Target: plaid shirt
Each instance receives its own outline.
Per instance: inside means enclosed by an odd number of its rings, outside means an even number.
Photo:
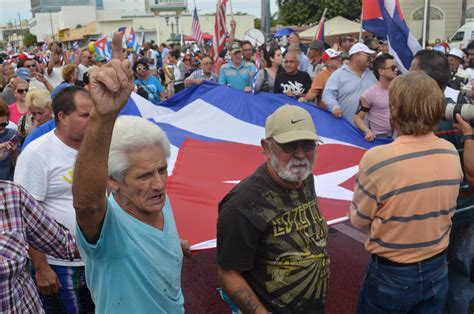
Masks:
[[[56,222],[47,215],[39,203],[23,188],[11,182],[0,180],[0,313],[44,313],[36,287],[26,267],[29,245],[42,252],[47,253],[59,258],[73,259],[74,251],[74,241],[72,236],[66,228]]]

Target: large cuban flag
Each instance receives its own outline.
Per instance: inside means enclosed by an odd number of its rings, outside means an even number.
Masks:
[[[388,40],[390,52],[396,59],[399,69],[403,72],[407,72],[414,56],[422,47],[416,39],[411,33],[406,23],[398,0],[363,0],[362,7],[362,14],[363,28],[368,31],[380,37]]]
[[[308,104],[300,103],[282,94],[261,93],[255,94],[247,93],[225,86],[208,83],[197,86],[190,87],[157,106],[150,103],[136,94],[132,95],[121,114],[141,116],[158,124],[167,134],[171,143],[171,156],[169,160],[167,191],[171,201],[179,233],[181,238],[190,240],[193,250],[215,247],[217,212],[217,204],[237,183],[254,172],[258,166],[266,161],[259,143],[264,136],[265,119],[280,106],[286,103],[298,105],[308,110],[313,118],[318,132],[325,142],[318,148],[314,171],[316,192],[324,215],[329,224],[345,221],[352,198],[355,175],[358,171],[358,164],[365,151],[372,146],[387,143],[387,141],[378,140],[373,143],[367,143],[360,132],[353,127],[348,121],[334,118],[331,113]]]

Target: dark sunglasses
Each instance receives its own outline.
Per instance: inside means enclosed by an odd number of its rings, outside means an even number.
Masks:
[[[147,68],[143,67],[137,67],[136,70],[138,71],[147,70]]]
[[[394,72],[398,70],[397,66],[394,65],[389,67],[385,67],[382,69],[390,69]]]
[[[289,154],[294,152],[301,146],[304,152],[309,152],[314,151],[317,145],[316,141],[310,140],[302,140],[300,141],[296,141],[283,144],[278,144],[280,143],[275,142],[280,149],[284,152]]]
[[[16,93],[17,92],[21,94],[26,93],[30,90],[28,89],[16,89]]]
[[[185,59],[183,60],[185,61],[190,61],[192,60],[187,58]]]
[[[7,120],[6,122],[2,122],[0,123],[0,127],[6,127],[9,123]]]
[[[27,65],[24,67],[29,68],[36,67],[36,64],[31,64],[33,65]]]

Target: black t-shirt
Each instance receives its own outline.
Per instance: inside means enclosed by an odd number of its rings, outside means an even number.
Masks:
[[[300,96],[307,93],[311,87],[312,81],[308,73],[306,72],[299,71],[294,75],[289,75],[286,71],[282,71],[275,77],[274,93],[285,93],[292,91],[296,96]]]
[[[329,259],[326,249],[328,227],[321,214],[314,187],[314,180],[312,174],[305,180],[302,188],[295,190],[288,190],[275,183],[268,174],[267,164],[263,164],[250,176],[237,185],[219,204],[219,212],[217,228],[217,258],[220,268],[239,271],[268,310],[277,313],[321,313],[326,300],[329,276]]]

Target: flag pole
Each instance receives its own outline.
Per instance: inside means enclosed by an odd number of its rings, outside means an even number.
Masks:
[[[233,11],[232,1],[230,0],[229,1],[231,16],[231,20],[234,20],[234,16]]]
[[[321,26],[322,23],[325,17],[326,11],[327,13],[327,8],[325,8],[322,15],[318,25],[318,27],[313,38],[314,41],[317,37],[318,32],[319,33]]]
[[[360,21],[360,27],[359,38],[359,42],[362,43],[363,35],[362,36],[363,30],[363,14],[361,10]]]
[[[428,32],[428,26],[429,20],[428,22],[429,16],[429,0],[425,0],[424,3],[424,10],[423,25],[422,44],[422,48],[425,49],[426,49],[427,37],[428,39],[429,34],[427,34]]]

